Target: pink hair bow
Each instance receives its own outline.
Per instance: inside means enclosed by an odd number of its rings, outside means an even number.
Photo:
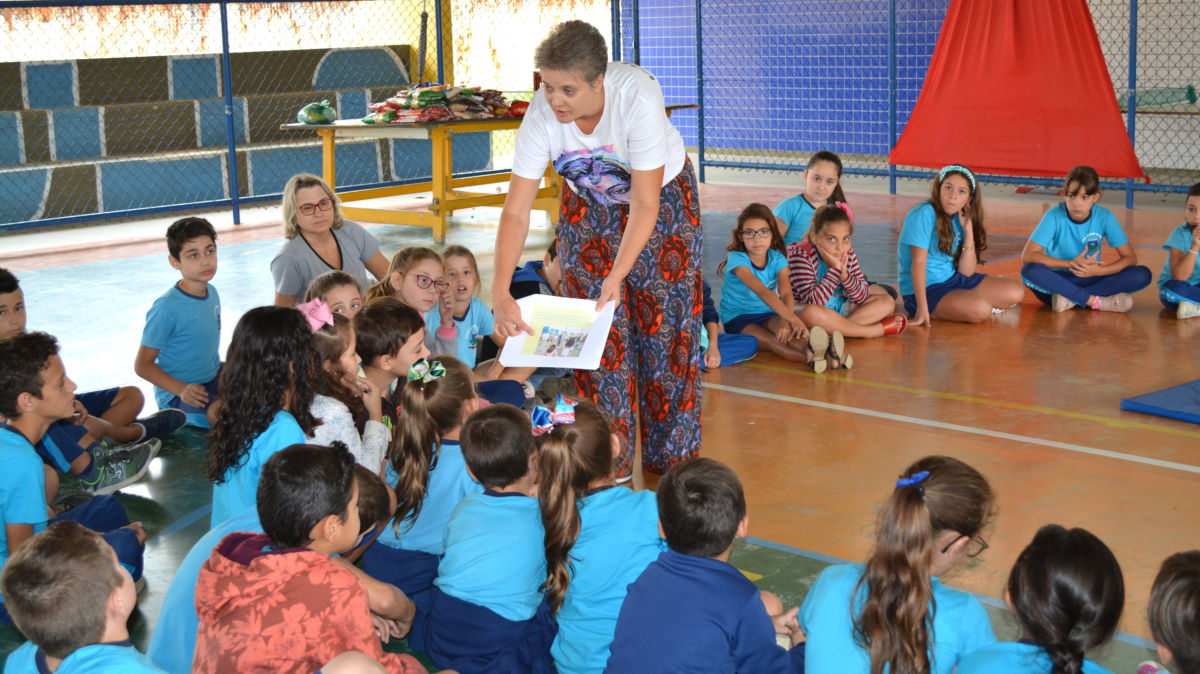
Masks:
[[[854,219],[853,211],[847,202],[835,202],[835,205],[843,211],[853,223]]]
[[[333,315],[327,304],[318,297],[308,302],[296,305],[296,309],[304,316],[312,332],[315,332],[328,325],[332,326],[334,323]]]

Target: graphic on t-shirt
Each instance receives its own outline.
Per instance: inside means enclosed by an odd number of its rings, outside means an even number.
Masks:
[[[578,191],[587,190],[591,192],[594,200],[602,204],[608,205],[629,203],[629,195],[631,179],[631,169],[615,151],[613,145],[607,145],[596,148],[577,150],[561,154],[554,162],[555,171],[571,182]]]
[[[1102,238],[1099,233],[1091,232],[1084,237],[1083,242],[1086,252],[1086,257],[1093,257],[1097,260],[1100,260],[1101,250],[1101,242]]]

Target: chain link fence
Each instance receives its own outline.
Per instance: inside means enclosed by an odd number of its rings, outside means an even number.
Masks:
[[[840,153],[848,172],[884,176],[895,170],[902,180],[924,180],[928,170],[888,166],[887,154],[906,123],[918,97],[950,0],[771,0],[623,0],[618,14],[623,58],[641,63],[660,78],[669,103],[701,102],[700,115],[673,117],[689,145],[699,148],[704,166],[773,171],[800,171],[809,155],[823,148]],[[1194,89],[1200,85],[1200,43],[1179,36],[1200,34],[1200,12],[1193,0],[1090,0],[1089,4],[1123,114],[1127,114],[1131,88],[1136,94],[1132,118],[1134,146],[1152,184],[1131,183],[1131,189],[1182,191],[1200,179],[1200,111]],[[1015,176],[988,176],[990,180],[1020,185],[1039,181]]]

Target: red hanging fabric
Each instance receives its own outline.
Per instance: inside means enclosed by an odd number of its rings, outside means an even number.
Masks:
[[[1109,74],[1086,0],[951,0],[924,83],[911,116],[888,160],[893,164],[936,168],[959,161],[981,173],[1060,177],[1077,165],[1091,165],[1103,177],[1145,178],[1125,128]]]

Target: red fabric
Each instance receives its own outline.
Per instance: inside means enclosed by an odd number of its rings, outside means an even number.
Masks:
[[[1105,177],[1144,177],[1123,122],[1109,74],[1086,0],[952,0],[913,113],[888,160],[893,164],[939,168],[950,163],[963,163],[977,172],[1033,176],[1063,177],[1074,165],[1090,165]]]

